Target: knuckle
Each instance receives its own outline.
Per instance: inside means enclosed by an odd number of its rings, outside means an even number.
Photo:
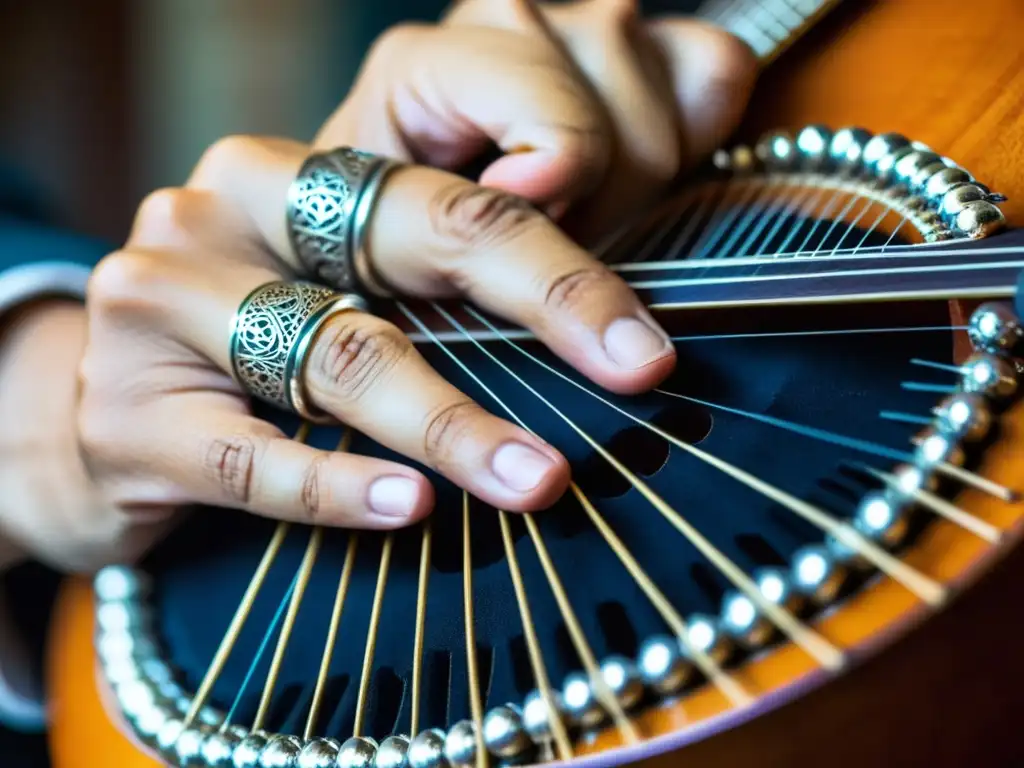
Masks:
[[[346,313],[337,317],[323,329],[312,353],[310,363],[311,385],[323,389],[328,398],[339,398],[351,402],[357,401],[376,385],[387,378],[411,350],[411,344],[398,328],[385,323],[368,323],[366,317],[355,313]]]
[[[546,220],[543,215],[522,198],[499,190],[485,188],[462,182],[458,182],[439,189],[430,202],[430,219],[433,230],[444,243],[459,250],[474,250],[498,247],[521,236],[535,227],[542,226]]]
[[[92,312],[104,316],[133,312],[149,304],[156,288],[163,283],[166,271],[162,261],[156,254],[144,251],[121,250],[108,255],[101,260],[91,274],[86,290],[87,304]]]
[[[254,136],[239,134],[220,138],[207,148],[201,156],[193,173],[193,180],[200,179],[216,186],[218,182],[236,175],[239,168],[250,162],[252,157],[263,151],[264,146],[262,140]]]
[[[227,437],[218,437],[211,440],[205,448],[202,458],[203,471],[216,481],[231,501],[241,504],[247,504],[252,497],[255,483],[255,470],[259,446],[252,436],[238,435]]]
[[[467,399],[447,404],[436,410],[428,416],[424,433],[424,454],[428,462],[435,467],[443,467],[453,462],[456,452],[456,448],[465,436],[472,428],[474,421],[484,412],[477,404]]]
[[[379,35],[371,46],[368,57],[371,66],[375,64],[383,64],[394,60],[396,56],[407,56],[411,45],[418,43],[421,39],[433,29],[430,25],[408,22],[392,26]]]
[[[325,454],[316,457],[307,469],[303,478],[300,494],[300,504],[307,523],[313,525],[317,524],[323,516],[323,512],[330,504],[329,494],[331,486],[327,476],[327,470],[329,457]]]
[[[610,273],[603,266],[596,265],[581,268],[555,277],[548,285],[545,294],[545,306],[554,310],[572,312],[578,308],[584,301],[593,301],[594,291],[605,289],[608,284]]]
[[[155,191],[146,196],[137,210],[132,228],[130,240],[132,245],[156,248],[161,247],[171,247],[186,242],[188,233],[203,210],[203,199],[193,191],[181,188],[163,188]]]
[[[83,397],[77,416],[77,437],[79,450],[89,466],[107,464],[116,456],[121,441],[116,425],[119,421],[112,417],[106,408],[98,407],[91,397]]]

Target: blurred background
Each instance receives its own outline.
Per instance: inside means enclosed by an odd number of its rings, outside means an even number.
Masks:
[[[368,45],[384,29],[403,19],[435,19],[446,4],[439,0],[110,0],[29,2],[0,0],[0,163],[21,173],[62,219],[81,231],[120,242],[138,201],[149,189],[182,183],[205,147],[221,136],[242,132],[309,138],[346,93]]]

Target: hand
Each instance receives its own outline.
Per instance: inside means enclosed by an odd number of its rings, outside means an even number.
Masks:
[[[657,202],[671,183],[724,143],[742,115],[756,76],[757,61],[745,43],[715,27],[680,17],[643,20],[635,0],[579,0],[547,4],[524,0],[463,0],[437,25],[404,25],[391,29],[375,45],[354,88],[315,140],[320,148],[344,145],[451,170],[461,169],[495,143],[505,154],[486,168],[479,180],[482,185],[514,193],[543,208],[581,242],[590,242]]]
[[[77,450],[75,435],[75,411],[77,404],[77,370],[85,347],[86,309],[67,301],[36,302],[4,320],[4,338],[0,350],[0,421],[5,426],[0,434],[0,488],[0,572],[31,556],[58,570],[88,573],[112,561],[131,562],[161,536],[170,522],[166,513],[134,515],[105,502],[92,485]]]
[[[534,184],[518,191],[536,201],[565,206],[621,179],[653,198],[679,168],[640,163],[584,77],[543,26],[524,31],[464,27],[467,3],[434,36],[411,63],[395,43],[384,43],[372,57],[347,106],[323,130],[314,147],[289,141],[239,137],[221,141],[204,156],[185,188],[158,192],[141,206],[128,244],[101,264],[90,285],[90,341],[84,360],[80,436],[89,469],[105,495],[123,508],[166,508],[192,503],[240,507],[258,514],[330,525],[389,528],[407,524],[430,512],[434,495],[424,475],[407,466],[371,458],[319,451],[292,441],[274,426],[251,415],[245,394],[228,374],[227,334],[231,318],[242,299],[260,284],[284,278],[299,267],[288,243],[283,215],[288,186],[310,152],[346,143],[381,151],[381,140],[394,139],[395,154],[409,156],[401,145],[437,164],[454,165],[468,157],[464,139],[493,137],[510,149],[527,141],[533,149],[495,163],[481,186],[440,170],[410,165],[390,175],[369,228],[368,245],[380,276],[399,292],[428,297],[462,296],[531,330],[550,348],[598,384],[621,393],[644,391],[666,378],[676,360],[668,338],[622,281],[582,250],[524,199],[493,187]],[[485,411],[434,372],[396,327],[378,318],[351,312],[332,318],[312,345],[305,382],[313,405],[392,449],[435,469],[489,504],[516,512],[545,508],[564,492],[570,475],[563,456],[535,436]],[[407,119],[383,120],[400,102],[373,101],[395,84],[426,112],[413,132]],[[432,49],[448,65],[412,93],[408,76]],[[618,88],[617,113],[628,117],[637,88]],[[565,32],[578,46],[608,38],[601,27],[590,36]],[[628,50],[618,50],[607,71],[629,70]],[[363,126],[383,124],[392,130],[371,141]],[[452,104],[455,113],[432,115],[431,88],[436,90],[434,105]],[[677,126],[676,105],[671,101],[658,112]],[[442,55],[460,39],[464,48],[461,58]],[[470,72],[493,72],[493,77],[466,81]],[[496,101],[488,95],[497,90],[510,96]],[[679,148],[687,134],[672,132]]]

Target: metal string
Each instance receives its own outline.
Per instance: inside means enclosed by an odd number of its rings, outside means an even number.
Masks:
[[[842,668],[846,660],[841,652],[784,609],[766,600],[754,582],[734,563],[647,485],[569,418],[479,343],[471,339],[474,344],[519,383],[553,411],[600,455],[639,492],[716,567],[766,615],[788,637],[826,668],[834,671]],[[441,341],[436,344],[487,392],[511,417],[529,431],[528,426],[456,356]],[[420,320],[400,302],[399,309],[425,333],[433,335]],[[461,324],[442,309],[434,305],[435,310],[459,330],[465,330]]]
[[[262,730],[269,710],[273,693],[303,598],[323,540],[323,529],[313,527],[305,553],[297,574],[296,581],[268,673],[266,678],[259,705],[250,730],[254,732]]]
[[[508,342],[511,346],[536,363],[622,415],[662,437],[686,452],[781,505],[830,534],[870,561],[877,567],[926,602],[934,606],[940,605],[946,600],[946,590],[943,586],[894,557],[865,538],[850,526],[837,520],[822,510],[711,454],[682,441],[657,427],[625,411],[581,384],[543,362],[513,342]],[[573,423],[505,365],[481,346],[481,350],[551,408],[568,423],[575,428]],[[467,307],[468,312],[479,321],[487,324],[486,320],[472,309]],[[454,325],[458,322],[445,312],[445,319]],[[670,508],[673,517],[679,514]],[[444,311],[435,305],[435,310]]]
[[[471,529],[470,525],[470,505],[468,492],[464,490],[462,515],[463,525],[463,586],[467,673],[469,692],[469,700],[474,729],[474,738],[476,742],[476,768],[486,768],[489,762],[488,754],[483,737],[483,706],[481,697],[474,625]]]

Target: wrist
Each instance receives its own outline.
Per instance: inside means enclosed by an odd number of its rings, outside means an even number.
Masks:
[[[81,469],[73,465],[78,456],[74,446],[75,409],[78,365],[85,342],[86,317],[84,307],[71,301],[48,300],[29,303],[5,315],[0,326],[0,450],[0,571],[11,567],[35,549],[35,539],[47,533],[32,523],[44,519],[45,507],[56,502],[64,483],[81,475]]]

